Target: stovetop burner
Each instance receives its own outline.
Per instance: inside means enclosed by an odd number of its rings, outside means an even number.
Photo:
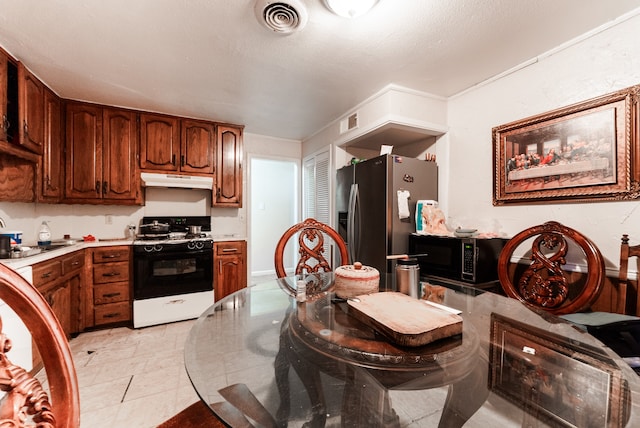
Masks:
[[[203,240],[207,241],[211,241],[211,218],[207,216],[191,216],[189,217],[143,217],[140,227],[141,233],[137,235],[133,245],[147,245],[151,242],[156,243],[174,243]],[[189,233],[188,231],[190,226],[200,226],[202,233]]]

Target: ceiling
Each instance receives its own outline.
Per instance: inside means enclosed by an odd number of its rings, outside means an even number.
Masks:
[[[254,14],[255,0],[47,0],[0,0],[0,45],[25,64],[61,97],[245,125],[245,132],[299,140],[306,139],[391,83],[444,97],[454,95],[640,7],[640,0],[382,0],[368,15],[351,20],[332,15],[319,0],[290,0],[306,9],[308,21],[302,30],[285,36],[264,28]]]

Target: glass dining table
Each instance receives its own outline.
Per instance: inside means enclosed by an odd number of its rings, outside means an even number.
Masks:
[[[532,310],[516,300],[467,286],[447,287],[423,283],[421,304],[432,304],[462,318],[461,332],[418,346],[400,345],[376,325],[356,316],[348,301],[335,296],[333,273],[324,273],[270,280],[241,290],[215,303],[198,318],[186,339],[184,356],[187,373],[198,395],[220,419],[230,426],[351,427],[633,427],[640,426],[640,379],[626,362],[592,336],[558,317]],[[381,277],[380,292],[395,292],[394,277]],[[296,300],[296,286],[301,279],[306,285],[306,301]]]

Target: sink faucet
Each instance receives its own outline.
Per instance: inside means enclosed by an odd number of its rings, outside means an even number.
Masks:
[[[4,220],[0,217],[0,228],[5,228],[6,226],[6,224]]]

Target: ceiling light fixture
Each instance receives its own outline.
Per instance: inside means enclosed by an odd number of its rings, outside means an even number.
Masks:
[[[377,4],[380,0],[324,0],[325,6],[334,13],[342,17],[353,18],[364,15]]]

